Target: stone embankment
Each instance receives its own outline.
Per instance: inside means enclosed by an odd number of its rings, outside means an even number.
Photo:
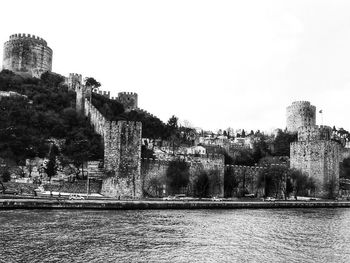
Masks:
[[[272,202],[252,201],[248,202],[226,201],[219,202],[207,201],[152,201],[148,200],[132,201],[106,200],[69,200],[47,199],[0,199],[0,209],[85,209],[108,210],[134,210],[157,209],[260,209],[283,208],[336,208],[343,207],[350,208],[350,201],[280,201]]]

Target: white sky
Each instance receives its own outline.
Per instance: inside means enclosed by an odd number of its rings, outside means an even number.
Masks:
[[[286,127],[285,110],[294,100],[308,100],[319,109],[323,109],[323,124],[350,129],[349,112],[350,88],[350,1],[304,1],[261,1],[207,1],[203,0],[115,1],[68,1],[12,0],[1,2],[0,31],[0,42],[4,43],[13,33],[27,33],[37,35],[45,39],[53,50],[53,71],[65,75],[72,72],[94,77],[103,84],[102,90],[110,90],[113,96],[122,91],[131,91],[139,93],[139,106],[156,115],[165,122],[174,114],[183,120],[189,120],[194,126],[213,130],[226,127],[267,130]],[[318,113],[318,125],[322,119]]]

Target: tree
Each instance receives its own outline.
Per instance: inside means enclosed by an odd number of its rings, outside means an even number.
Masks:
[[[173,115],[168,121],[167,126],[169,137],[172,147],[173,155],[175,155],[175,149],[180,146],[181,139],[180,138],[180,134],[178,128],[178,119],[177,117]]]
[[[101,85],[101,83],[97,81],[92,77],[86,77],[84,80],[86,88],[87,87],[89,87],[95,89],[95,88],[99,88]]]
[[[232,197],[236,188],[239,186],[239,182],[236,174],[233,168],[231,167],[227,167],[229,168],[225,169],[224,176],[224,196],[227,197]]]
[[[42,82],[49,87],[57,87],[62,83],[64,82],[64,77],[58,74],[47,71],[46,72],[42,74],[40,78],[41,78]]]
[[[175,160],[170,162],[166,173],[167,183],[169,186],[172,193],[178,193],[183,187],[187,187],[187,186],[189,182],[189,166],[186,162],[179,160]]]
[[[58,150],[56,146],[55,145],[51,145],[49,156],[49,160],[45,167],[44,166],[44,170],[50,179],[57,174],[57,168],[56,157],[58,153]]]
[[[291,134],[287,132],[283,132],[282,130],[279,130],[275,139],[274,140],[274,150],[273,154],[276,156],[290,156],[290,143],[291,143],[297,140],[297,134]]]
[[[194,182],[194,185],[195,195],[201,198],[204,197],[208,197],[209,191],[209,184],[210,184],[208,175],[206,171],[202,170],[197,173],[196,178]]]
[[[258,188],[264,188],[265,197],[270,196],[274,196],[277,198],[283,194],[285,198],[288,196],[287,190],[286,183],[287,178],[289,169],[287,167],[283,166],[276,166],[272,165],[267,167],[260,172],[258,176],[257,185]]]
[[[290,169],[289,172],[288,177],[292,186],[292,188],[294,195],[294,197],[296,200],[298,195],[303,195],[307,196],[310,192],[315,191],[316,185],[316,184],[313,178],[308,176],[307,174],[303,173],[299,170],[295,169]]]

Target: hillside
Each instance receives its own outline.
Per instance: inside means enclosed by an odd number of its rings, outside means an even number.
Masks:
[[[48,73],[43,74],[42,79],[28,78],[25,79],[16,75],[9,71],[3,70],[0,74],[0,91],[12,91],[27,96],[27,99],[22,97],[2,97],[0,101],[0,157],[6,159],[15,161],[18,164],[23,163],[26,158],[39,157],[48,157],[51,138],[62,139],[63,144],[60,150],[63,155],[77,164],[90,159],[99,159],[103,158],[103,151],[100,136],[94,133],[86,118],[78,115],[75,110],[75,93],[68,90],[66,86],[62,85],[63,78],[59,75]]]

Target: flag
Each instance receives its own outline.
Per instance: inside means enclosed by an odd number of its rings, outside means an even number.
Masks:
[[[322,109],[321,111],[320,109],[319,113],[323,113]]]

